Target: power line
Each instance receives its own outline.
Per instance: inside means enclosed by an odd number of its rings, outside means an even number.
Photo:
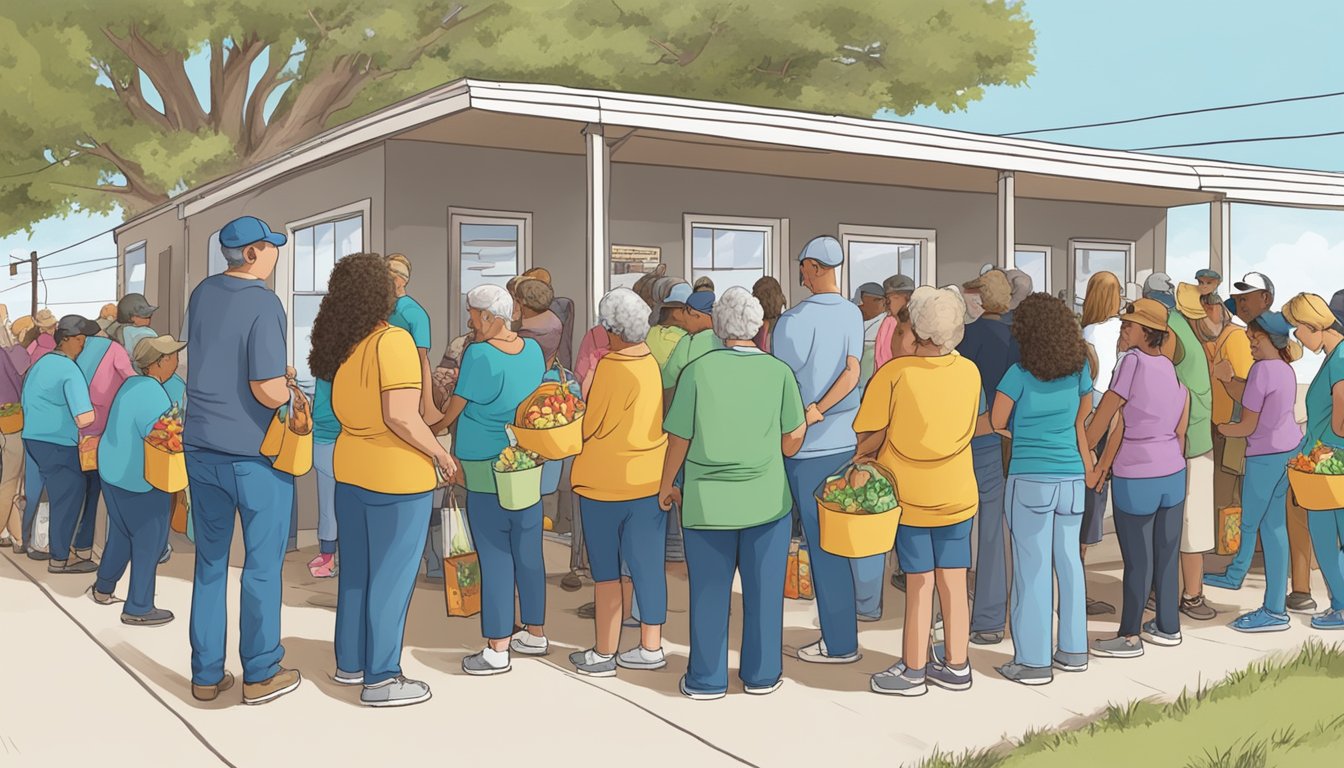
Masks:
[[[1136,148],[1127,151],[1147,151],[1154,150],[1244,143],[1290,140],[1308,139],[1344,135],[1344,130],[1310,134],[1244,138],[1201,142],[1175,144]]]
[[[1187,115],[1231,110],[1270,105],[1344,96],[1344,91],[1312,95],[1285,98],[1238,104],[1171,112],[1134,118],[1051,128],[1012,132],[999,134],[1006,137],[1119,125]],[[1195,144],[1177,146],[1200,146]]]
[[[113,227],[88,237],[75,243],[63,247],[37,257],[39,261],[49,257],[72,249],[88,243],[105,235],[112,233],[116,229]],[[56,267],[61,265],[52,265]]]
[[[4,176],[0,176],[0,181],[24,177],[36,174],[63,163],[66,163],[80,154],[76,152],[63,158],[51,162],[44,166],[31,170]]]
[[[41,277],[45,284],[46,280],[54,281],[78,277],[97,273],[116,269],[116,265],[107,267],[83,271],[67,275],[54,276],[49,278]]]

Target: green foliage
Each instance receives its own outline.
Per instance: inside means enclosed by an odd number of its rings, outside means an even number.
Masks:
[[[1002,0],[851,0],[829,3],[771,0],[475,0],[462,7],[450,0],[305,0],[46,0],[6,3],[0,11],[0,219],[0,235],[76,207],[105,212],[119,206],[131,214],[165,200],[174,188],[196,185],[284,150],[340,122],[463,76],[633,91],[861,116],[886,108],[902,115],[927,104],[946,111],[964,108],[992,85],[1021,85],[1032,72],[1034,31],[1019,3]],[[188,56],[211,52],[210,82],[198,99],[184,65]],[[162,112],[148,103],[144,80],[164,99]],[[248,82],[251,64],[264,60],[267,70],[256,84]],[[275,93],[283,93],[269,121],[262,108]]]

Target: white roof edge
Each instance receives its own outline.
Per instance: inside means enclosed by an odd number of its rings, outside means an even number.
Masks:
[[[195,188],[116,227],[116,232],[175,207],[185,217],[314,161],[469,108],[497,112],[700,134],[746,141],[966,165],[996,169],[1205,192],[1233,202],[1344,208],[1344,173],[1282,168],[1093,148],[1035,140],[956,131],[887,120],[848,117],[636,93],[581,89],[555,85],[490,81],[464,78],[399,102],[329,130],[259,164]]]

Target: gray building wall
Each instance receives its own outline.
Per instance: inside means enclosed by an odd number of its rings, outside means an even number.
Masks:
[[[152,325],[159,333],[181,333],[181,314],[185,306],[186,266],[185,225],[178,217],[176,207],[170,207],[119,232],[116,236],[118,257],[117,288],[118,297],[126,292],[124,258],[127,249],[143,241],[146,249],[145,297],[161,309],[153,319]]]

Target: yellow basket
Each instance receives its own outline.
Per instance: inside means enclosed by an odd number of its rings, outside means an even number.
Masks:
[[[545,382],[518,406],[516,410],[514,423],[511,427],[519,447],[532,452],[549,461],[557,461],[579,455],[583,446],[583,411],[578,412],[569,424],[547,429],[532,429],[523,427],[527,412],[534,403],[547,397],[568,392],[568,385],[563,382]]]
[[[145,469],[143,478],[154,488],[169,493],[175,493],[186,490],[188,483],[184,452],[170,452],[145,441],[144,446]]]
[[[0,434],[17,434],[22,431],[24,424],[24,415],[21,407],[14,412],[0,417]]]
[[[850,558],[860,558],[886,553],[893,548],[903,509],[899,505],[885,512],[873,514],[861,514],[848,513],[816,496],[818,509],[821,549],[834,555]],[[875,465],[866,465],[865,470],[876,470],[896,489],[896,484],[888,471]],[[827,483],[836,478],[827,478]]]
[[[1299,506],[1310,511],[1331,511],[1344,508],[1344,475],[1325,475],[1305,472],[1290,467],[1287,471],[1291,488]]]

